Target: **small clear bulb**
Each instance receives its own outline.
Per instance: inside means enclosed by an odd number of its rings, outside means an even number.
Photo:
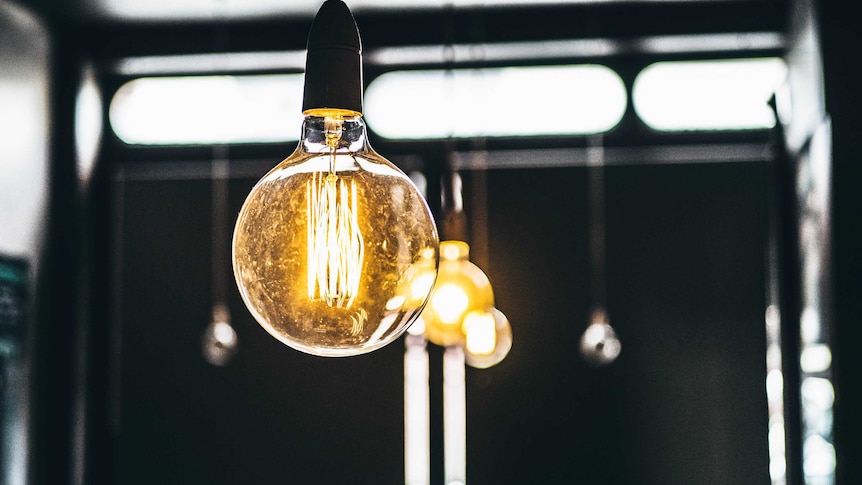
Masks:
[[[510,322],[501,311],[493,307],[482,310],[473,311],[465,315],[462,326],[465,337],[465,362],[472,367],[482,369],[491,367],[502,361],[508,354],[512,346],[512,332]]]
[[[607,314],[604,310],[600,309],[594,311],[591,317],[591,322],[584,332],[580,340],[580,351],[583,358],[588,362],[594,365],[601,366],[609,364],[616,360],[620,353],[621,349],[621,344],[614,329],[609,323]]]

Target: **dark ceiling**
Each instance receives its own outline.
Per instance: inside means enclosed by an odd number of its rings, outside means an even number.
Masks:
[[[494,2],[395,1],[379,2],[364,0],[350,4],[360,24],[364,42],[374,45],[444,42],[492,42],[580,37],[634,38],[641,36],[723,32],[784,32],[788,17],[787,0],[686,0],[679,1],[643,0]],[[113,0],[21,0],[55,24],[79,26],[108,26],[113,25],[166,28],[173,25],[188,29],[190,25],[276,25],[280,26],[303,25],[303,37],[321,1],[276,2],[269,0],[245,1],[217,0],[149,1]],[[458,18],[473,20],[459,25]]]
[[[271,0],[57,0],[21,0],[21,3],[34,6],[40,13],[49,17],[77,22],[169,23],[174,22],[192,23],[199,22],[277,19],[312,19],[322,0],[292,0],[288,2]],[[545,11],[561,8],[636,10],[644,6],[655,6],[664,5],[667,11],[705,10],[717,6],[726,6],[737,11],[740,18],[748,17],[752,9],[761,9],[767,15],[761,15],[754,21],[763,21],[770,17],[766,10],[776,13],[787,3],[783,0],[678,0],[674,1],[656,0],[493,0],[477,1],[421,0],[416,1],[398,0],[379,1],[373,0],[356,0],[347,2],[356,16],[367,16],[397,14],[430,13],[446,10],[475,10],[512,12]],[[689,22],[698,22],[697,18],[689,18]]]

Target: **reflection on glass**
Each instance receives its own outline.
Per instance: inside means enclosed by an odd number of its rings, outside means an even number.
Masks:
[[[88,182],[96,161],[97,153],[101,139],[103,122],[102,113],[102,102],[93,66],[89,65],[84,68],[82,81],[78,91],[75,106],[75,120],[74,125],[75,135],[76,163],[79,181]]]

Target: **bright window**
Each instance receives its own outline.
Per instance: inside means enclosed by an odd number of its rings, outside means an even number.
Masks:
[[[366,91],[365,110],[370,128],[382,136],[393,139],[436,139],[449,137],[562,135],[599,133],[612,129],[624,115],[627,100],[626,89],[620,77],[607,67],[596,65],[529,67],[408,71],[397,71],[384,74],[372,82]]]
[[[109,114],[111,126],[119,138],[128,144],[161,145],[178,145],[234,143],[277,142],[298,140],[302,121],[301,106],[303,83],[303,74],[279,75],[156,77],[135,79],[123,85],[112,99]]]
[[[398,71],[383,74],[369,85],[365,94],[365,114],[371,130],[389,139],[427,139],[485,137],[518,137],[556,135],[579,135],[607,132],[619,123],[627,107],[626,85],[615,72],[601,64],[564,66]],[[111,126],[119,138],[128,144],[155,145],[194,145],[228,143],[263,143],[297,141],[301,130],[303,74],[265,75],[142,77],[124,84],[113,97],[109,113]],[[776,117],[766,102],[784,80],[787,68],[780,58],[733,60],[662,62],[648,66],[635,79],[632,96],[636,113],[649,127],[661,131],[756,129],[773,128]]]
[[[634,107],[639,117],[651,128],[662,131],[749,129],[761,129],[774,127],[776,121],[773,111],[768,104],[769,99],[785,78],[786,70],[784,62],[777,58],[759,59],[700,61],[661,62],[650,65],[639,74],[634,82],[632,98]]]

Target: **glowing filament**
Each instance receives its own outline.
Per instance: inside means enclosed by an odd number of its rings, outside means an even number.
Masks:
[[[330,307],[349,308],[357,295],[363,260],[363,240],[358,224],[357,195],[355,183],[347,184],[333,173],[315,173],[311,181],[307,182],[307,198],[308,220],[307,228],[308,250],[308,298],[312,301],[325,301]]]

